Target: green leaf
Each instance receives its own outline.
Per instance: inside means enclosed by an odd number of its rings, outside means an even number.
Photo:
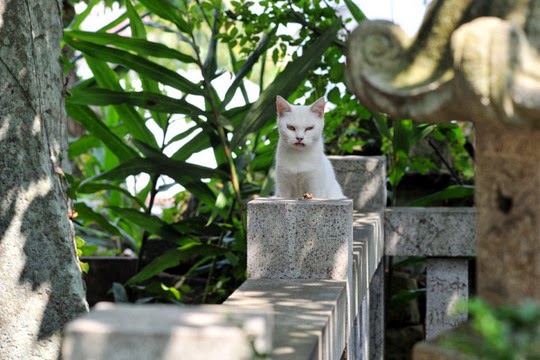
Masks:
[[[184,234],[178,232],[168,224],[156,216],[147,214],[135,209],[131,208],[110,207],[111,210],[125,220],[138,226],[152,234],[158,235],[166,239],[175,241],[185,236]]]
[[[79,14],[75,16],[72,22],[69,27],[73,29],[75,29],[79,28],[83,21],[90,15],[91,11],[101,0],[94,0],[89,3],[88,4],[84,11]]]
[[[132,195],[129,191],[119,186],[108,183],[94,182],[86,182],[77,188],[77,193],[84,194],[88,194],[95,193],[101,191],[117,191],[123,194],[130,199],[137,203],[142,209],[146,209],[146,205],[140,200],[136,197]]]
[[[260,57],[267,49],[277,30],[278,26],[275,26],[263,39],[258,45],[254,51],[249,56],[246,61],[240,69],[235,75],[235,79],[229,87],[225,95],[222,105],[223,108],[228,104],[233,97],[244,78],[251,70],[255,64],[256,64]]]
[[[167,269],[177,266],[188,260],[193,256],[217,256],[226,254],[229,250],[228,249],[212,245],[198,244],[189,244],[176,249],[172,249],[167,251],[155,259],[149,264],[143,268],[140,272],[128,281],[127,284],[132,285],[148,279],[159,274]]]
[[[64,36],[64,41],[74,48],[82,52],[86,55],[99,60],[123,65],[139,73],[163,84],[171,86],[187,94],[204,95],[203,90],[198,86],[177,73],[145,58],[137,55],[132,54],[126,51],[96,44],[86,41],[75,39],[69,36]]]
[[[70,117],[81,123],[89,133],[102,141],[109,150],[115,154],[122,162],[132,158],[137,157],[137,153],[107,127],[88,106],[76,105],[68,101],[66,103],[66,109]]]
[[[111,224],[109,222],[104,216],[96,212],[84,203],[79,202],[74,204],[74,210],[78,213],[78,217],[83,219],[89,221],[95,222],[112,235],[119,236],[121,235],[117,228]]]
[[[127,11],[127,15],[129,19],[132,36],[135,38],[146,39],[146,30],[142,21],[139,15],[136,10],[133,6],[130,0],[126,0],[125,3]]]
[[[123,180],[131,175],[137,175],[141,173],[146,173],[151,176],[166,175],[172,178],[178,183],[183,186],[200,200],[208,204],[214,204],[215,200],[215,196],[206,183],[201,182],[201,179],[212,178],[228,179],[228,174],[222,171],[168,158],[165,155],[160,157],[140,158],[131,159],[108,171],[99,174],[89,179],[87,179],[82,183],[101,180]]]
[[[157,147],[157,143],[154,136],[146,126],[145,121],[139,113],[132,107],[120,104],[121,105],[115,105],[115,109],[125,126],[133,137],[145,142],[152,146]],[[100,87],[110,89],[117,91],[123,91],[118,79],[117,75],[105,62],[91,58],[86,58],[87,63],[92,71],[96,80]],[[79,92],[75,89],[73,89],[73,93],[78,94]]]
[[[116,34],[101,32],[89,32],[74,30],[64,30],[64,36],[68,36],[72,39],[80,41],[81,40],[91,43],[101,45],[111,45],[126,50],[135,52],[141,55],[162,58],[175,59],[180,61],[183,63],[196,63],[196,60],[192,56],[181,53],[160,43],[152,42],[145,39],[139,38],[121,36]]]
[[[141,92],[134,92],[118,91],[100,88],[90,88],[79,91],[74,91],[72,97],[66,98],[66,103],[85,105],[95,105],[100,106],[126,104],[132,106],[136,106],[150,110],[166,113],[176,113],[189,115],[194,114],[202,114],[202,110],[182,99],[175,99],[162,94],[145,91]]]
[[[122,180],[131,175],[137,175],[141,173],[146,173],[152,176],[167,175],[173,178],[183,185],[183,182],[188,182],[194,179],[213,178],[227,178],[227,174],[219,170],[206,167],[172,159],[163,156],[161,157],[139,158],[131,159],[108,171],[102,173],[90,179],[85,180],[83,183],[90,181],[103,180]]]
[[[401,150],[405,156],[408,156],[410,149],[413,144],[412,142],[413,130],[413,125],[412,120],[404,119],[402,120],[397,120],[393,121],[394,132],[392,141],[393,143],[394,150],[397,154]]]
[[[244,119],[235,129],[231,143],[231,149],[239,145],[246,135],[259,129],[276,114],[275,103],[276,96],[280,95],[286,98],[292,93],[305,78],[309,70],[318,64],[323,54],[336,38],[336,34],[341,27],[341,19],[336,19],[308,48],[304,48],[302,56],[288,64],[284,70],[279,74],[273,82],[261,95],[258,100],[254,103]]]
[[[172,4],[168,1],[164,0],[138,0],[149,10],[158,16],[162,18],[170,21],[174,23],[180,31],[190,34],[192,33],[192,28],[182,17],[179,9]]]
[[[187,160],[192,154],[202,151],[210,147],[211,145],[208,135],[204,132],[200,132],[189,141],[185,144],[176,152],[170,157],[176,160],[183,161]]]
[[[359,23],[362,21],[367,19],[366,15],[362,12],[360,8],[351,0],[344,0],[345,3],[348,9],[355,20],[355,21]]]
[[[474,196],[474,186],[468,185],[452,185],[440,191],[421,198],[411,202],[408,206],[427,206],[434,202],[452,199],[459,199],[470,198]]]
[[[376,113],[373,113],[373,121],[380,135],[385,138],[389,140],[393,137],[388,127],[387,122],[387,117],[384,115]]]

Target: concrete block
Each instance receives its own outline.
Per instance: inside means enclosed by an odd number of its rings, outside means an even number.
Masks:
[[[385,255],[392,256],[406,256],[457,257],[476,256],[476,212],[474,208],[426,208],[396,207],[386,209],[384,223]]]
[[[454,328],[468,319],[466,314],[454,312],[456,303],[468,301],[468,260],[464,259],[450,259],[428,258],[427,276],[426,317],[426,339],[429,340],[434,338],[442,332]]]
[[[170,305],[116,305],[99,303],[95,310],[69,323],[65,331],[62,353],[64,360],[139,360],[158,359],[162,360],[185,359],[195,360],[220,359],[252,359],[255,351],[268,354],[272,348],[272,317],[271,308],[267,306],[247,309],[242,309],[221,305],[190,306],[182,307]]]
[[[385,322],[385,300],[384,265],[382,261],[381,261],[371,280],[369,288],[369,355],[368,359],[373,360],[384,360],[384,355]]]
[[[337,181],[341,185],[344,195],[353,200],[353,205],[355,210],[366,212],[373,212],[382,211],[386,204],[386,159],[382,156],[356,156],[348,155],[346,156],[328,156],[333,166],[336,176]]]
[[[383,226],[383,217],[382,213],[363,213],[355,212],[353,216],[353,253],[360,251],[364,255],[360,256],[359,268],[362,273],[361,280],[362,285],[359,292],[365,292],[383,256],[384,249]]]
[[[274,310],[274,319],[275,325],[273,337],[274,345],[271,358],[275,360],[317,359],[324,360],[340,359],[346,345],[347,303],[346,282],[330,280],[291,280],[269,279],[249,279],[226,300],[226,305],[244,309],[254,306],[271,306]]]
[[[253,279],[262,278],[287,279],[323,279],[348,280],[352,275],[352,200],[288,200],[273,198],[260,198],[248,202],[247,239],[248,277]]]

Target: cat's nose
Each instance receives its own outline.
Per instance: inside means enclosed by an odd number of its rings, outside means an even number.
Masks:
[[[297,142],[301,142],[303,139],[303,137],[296,137]]]

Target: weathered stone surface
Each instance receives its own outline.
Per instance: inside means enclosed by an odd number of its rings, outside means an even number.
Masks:
[[[429,340],[434,338],[442,332],[456,327],[467,320],[467,313],[457,313],[456,304],[467,302],[469,296],[468,265],[468,260],[465,259],[437,258],[428,259],[426,294],[426,339]]]
[[[249,308],[250,306],[269,305],[273,307],[276,326],[273,337],[274,345],[271,359],[340,359],[345,347],[347,332],[346,328],[348,308],[347,304],[346,283],[341,281],[315,280],[248,279],[243,285],[228,298],[224,304],[240,308]]]
[[[346,156],[328,156],[333,166],[338,183],[341,185],[344,195],[353,200],[353,206],[355,210],[363,212],[375,212],[382,211],[386,204],[386,161],[385,157],[379,156],[356,156],[348,155]]]
[[[247,236],[248,258],[248,276],[253,279],[260,278],[289,279],[322,279],[349,280],[352,275],[352,200],[288,200],[259,198],[248,203],[248,232]]]
[[[396,207],[387,209],[385,213],[384,229],[385,235],[385,255],[392,256],[438,256],[442,257],[471,256],[476,255],[476,213],[474,208],[420,208]]]
[[[381,261],[371,280],[369,291],[369,360],[381,360],[385,359],[384,352],[384,342],[386,322],[385,321],[385,286],[384,279],[385,275],[383,262]]]
[[[361,213],[355,212],[353,224],[353,285],[352,289],[353,307],[351,311],[352,320],[352,330],[347,349],[349,358],[356,359],[368,358],[373,359],[382,358],[383,354],[384,334],[384,281],[379,276],[383,274],[381,261],[383,252],[382,223],[382,213]]]
[[[0,1],[0,224],[0,356],[3,360],[38,359],[57,359],[60,349],[62,328],[70,320],[87,310],[83,284],[74,247],[71,225],[68,218],[69,210],[68,199],[64,191],[67,186],[62,175],[62,168],[67,162],[66,120],[63,99],[63,78],[59,60],[62,31],[61,14],[61,3],[55,0]]]
[[[387,21],[363,21],[351,35],[348,44],[348,83],[361,101],[371,109],[387,113],[396,118],[411,118],[418,121],[443,122],[457,119],[525,126],[529,128],[540,128],[538,117],[530,115],[538,110],[536,90],[540,83],[533,74],[540,61],[537,51],[539,46],[538,25],[530,26],[538,17],[538,4],[535,12],[527,2],[513,2],[503,6],[504,1],[466,0],[449,2],[434,0],[416,37],[412,40],[398,27]]]
[[[242,309],[221,305],[210,305],[181,307],[170,305],[117,305],[101,303],[97,305],[95,310],[71,322],[67,327],[62,352],[64,360],[106,359],[111,360],[135,360],[160,359],[164,360],[183,359],[197,360],[218,359],[252,359],[256,351],[261,354],[269,354],[272,348],[272,328],[273,322],[270,307],[262,306]]]
[[[476,187],[482,191],[477,191],[476,200],[478,211],[478,233],[477,284],[478,294],[493,304],[511,303],[518,304],[530,299],[540,301],[540,141],[540,130],[520,131],[512,128],[478,127],[478,144],[483,150],[477,154],[477,165],[479,169],[476,176]]]

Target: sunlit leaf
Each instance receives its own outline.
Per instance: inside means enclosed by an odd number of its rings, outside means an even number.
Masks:
[[[195,63],[196,61],[192,56],[181,53],[160,43],[158,43],[139,38],[121,36],[116,34],[101,32],[90,32],[74,30],[65,30],[64,35],[76,40],[83,40],[92,43],[102,45],[111,45],[126,50],[135,52],[141,55],[162,58],[176,59],[184,63]]]
[[[89,88],[81,91],[77,91],[73,92],[73,96],[66,99],[66,103],[85,105],[95,105],[100,106],[126,104],[132,106],[136,106],[150,110],[167,113],[193,114],[202,113],[200,109],[193,105],[182,99],[175,99],[162,94],[149,92],[145,91],[141,92],[132,92],[120,91],[98,88]]]
[[[136,151],[130,147],[107,127],[88,106],[76,105],[66,101],[66,110],[71,117],[82,124],[88,132],[103,142],[117,157],[123,161],[136,157],[137,155]]]
[[[474,186],[470,185],[452,185],[440,191],[410,202],[408,206],[427,206],[435,202],[453,199],[459,199],[472,198],[474,195]]]
[[[143,268],[140,272],[128,281],[127,284],[133,284],[141,282],[161,273],[167,269],[177,266],[191,258],[193,256],[217,256],[226,254],[229,250],[228,249],[212,245],[198,244],[191,244],[176,249],[172,249],[167,251],[155,259],[149,264]]]
[[[95,222],[104,229],[111,234],[116,236],[120,236],[120,233],[116,227],[109,223],[109,221],[102,215],[96,212],[84,203],[78,202],[74,204],[74,210],[78,213],[78,217],[87,221]]]
[[[319,63],[321,57],[336,38],[336,34],[341,27],[341,19],[336,19],[333,24],[324,31],[308,48],[304,48],[302,56],[296,60],[289,63],[283,71],[278,75],[274,81],[261,95],[258,100],[254,103],[246,116],[240,124],[235,129],[231,143],[232,148],[238,146],[246,135],[259,129],[276,114],[275,103],[275,99],[277,95],[288,97],[298,86],[305,78],[309,70]]]
[[[74,48],[82,52],[86,55],[100,60],[123,65],[150,78],[163,84],[168,85],[189,94],[202,95],[205,94],[200,87],[177,73],[145,58],[137,55],[132,54],[126,51],[105,46],[73,38],[69,36],[64,36],[64,41]]]

